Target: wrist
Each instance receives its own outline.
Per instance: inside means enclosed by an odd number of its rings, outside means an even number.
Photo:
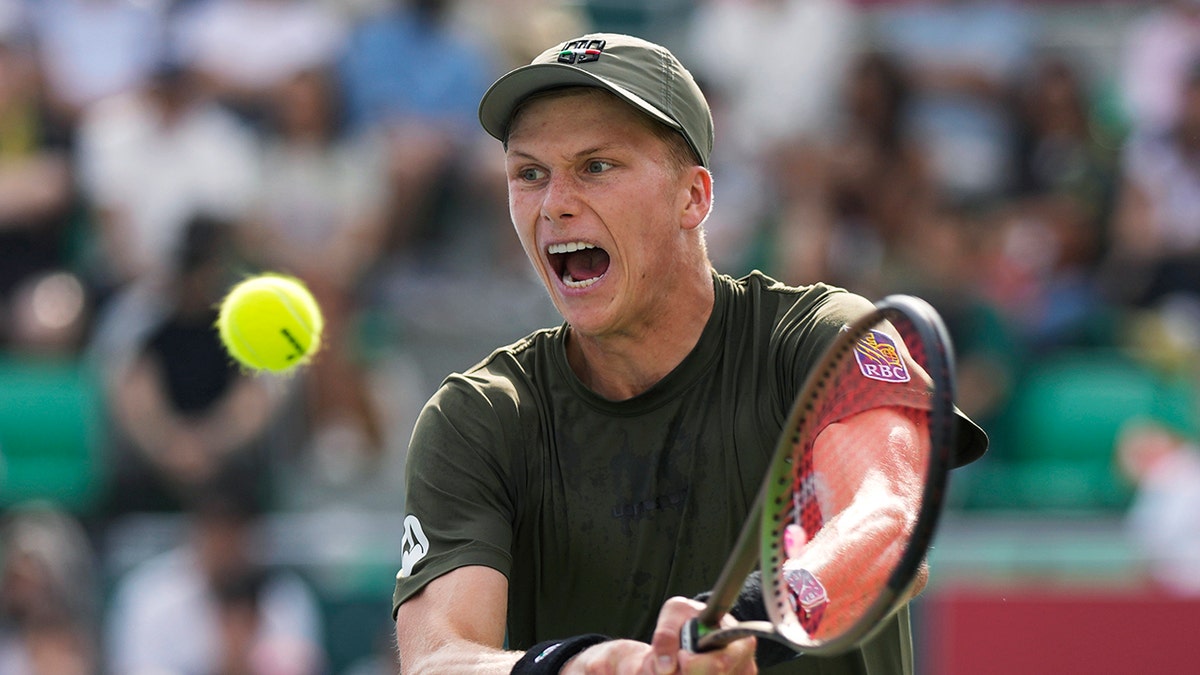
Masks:
[[[785,568],[783,575],[788,587],[790,594],[789,600],[798,620],[808,633],[815,633],[818,628],[826,606],[830,603],[825,587],[813,573],[806,569],[798,567],[792,568]]]
[[[612,639],[606,636],[598,634],[587,634],[563,639],[545,641],[534,646],[516,663],[511,671],[511,675],[553,675],[559,673],[569,660],[588,648]]]

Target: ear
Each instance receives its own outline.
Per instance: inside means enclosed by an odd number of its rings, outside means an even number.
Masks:
[[[685,187],[680,224],[683,229],[694,229],[702,224],[708,216],[712,208],[713,186],[711,173],[704,167],[696,165],[686,169],[683,179]]]

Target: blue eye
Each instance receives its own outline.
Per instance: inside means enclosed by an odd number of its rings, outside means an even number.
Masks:
[[[518,172],[518,177],[522,180],[532,182],[539,180],[544,176],[544,172],[539,169],[530,167],[523,169]]]
[[[600,160],[594,160],[588,163],[587,168],[588,173],[601,173],[612,167],[612,163]]]

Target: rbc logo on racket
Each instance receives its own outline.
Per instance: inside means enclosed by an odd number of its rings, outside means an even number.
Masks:
[[[885,333],[872,330],[863,337],[856,346],[854,352],[861,373],[868,378],[888,382],[906,382],[910,380],[910,374],[906,365],[900,355],[893,338]]]

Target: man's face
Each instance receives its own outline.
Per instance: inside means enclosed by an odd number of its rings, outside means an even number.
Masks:
[[[682,169],[670,160],[669,145],[656,133],[652,122],[620,100],[602,90],[581,89],[528,101],[515,119],[509,135],[506,162],[510,213],[521,244],[563,318],[584,335],[636,334],[651,319],[675,266],[682,264],[686,230],[699,224],[688,213],[688,202],[694,199],[695,170]]]

